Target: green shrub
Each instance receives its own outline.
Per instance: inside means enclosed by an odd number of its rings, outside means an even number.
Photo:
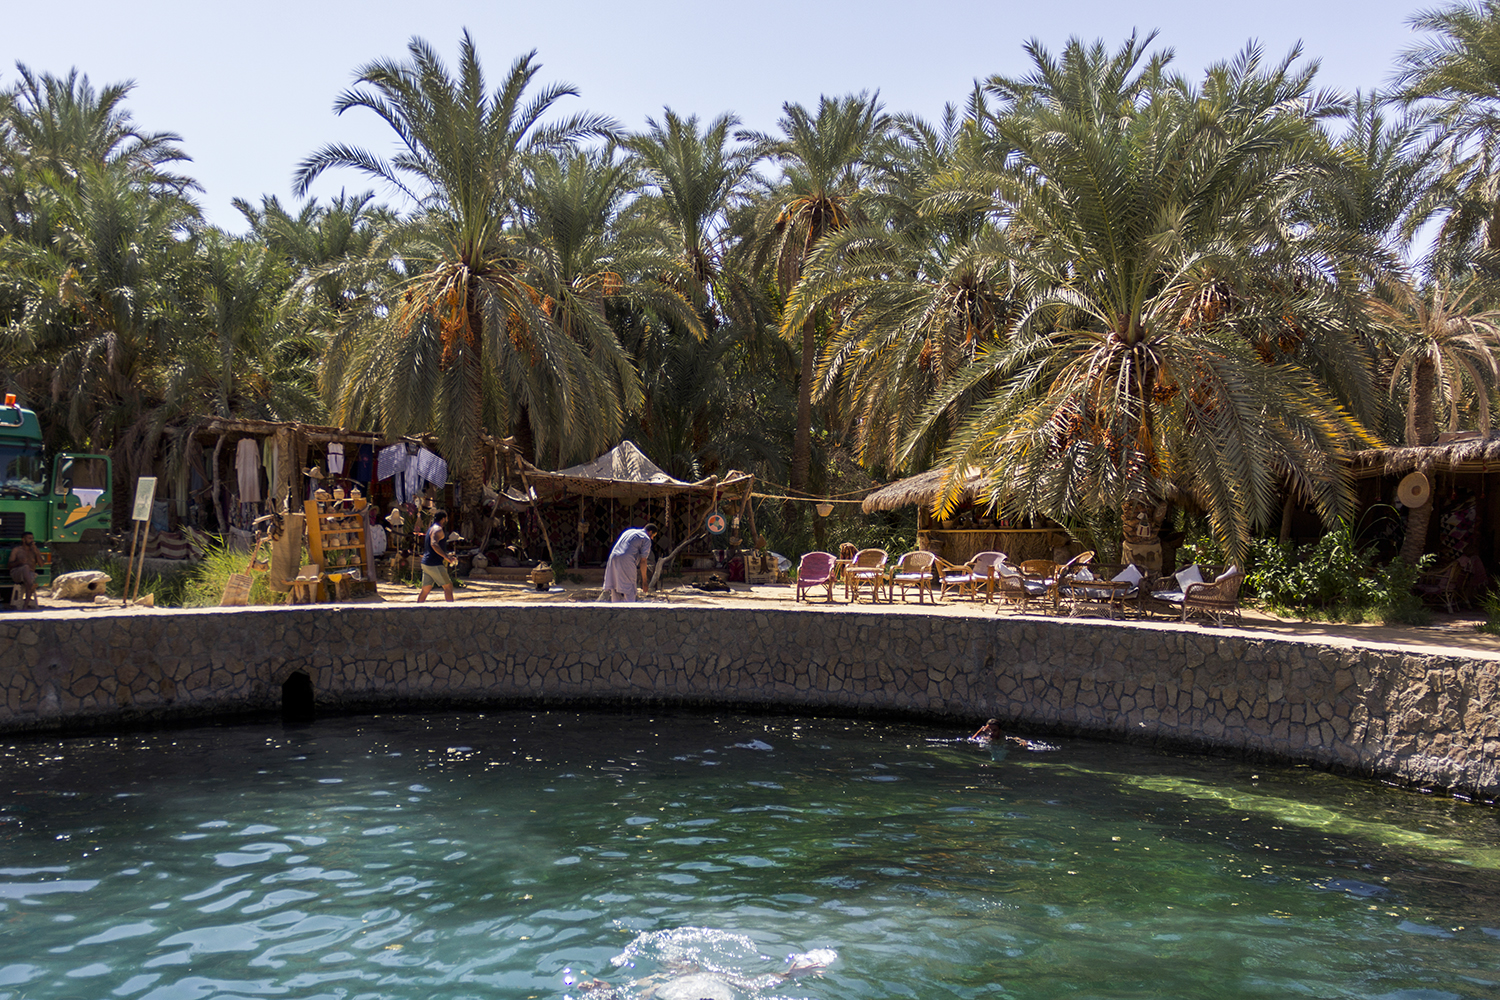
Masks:
[[[220,605],[231,575],[246,572],[250,559],[250,553],[210,545],[202,560],[191,571],[181,592],[180,607],[214,607]],[[256,572],[251,574],[253,582],[248,602],[253,605],[272,605],[284,602],[286,596],[270,589],[268,572]]]
[[[1399,559],[1380,565],[1374,546],[1360,546],[1348,524],[1326,533],[1313,544],[1299,547],[1260,538],[1253,545],[1246,585],[1272,610],[1297,616],[1358,623],[1374,617],[1388,624],[1423,624],[1431,617],[1411,588],[1432,557],[1427,556],[1415,567]]]
[[[1491,590],[1480,599],[1480,608],[1485,613],[1486,621],[1476,627],[1479,631],[1493,635],[1500,635],[1500,591]]]

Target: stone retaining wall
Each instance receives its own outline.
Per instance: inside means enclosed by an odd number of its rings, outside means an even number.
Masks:
[[[1393,647],[1256,636],[1247,632],[1003,617],[661,606],[428,604],[157,612],[63,612],[0,618],[0,731],[43,730],[278,709],[287,677],[305,672],[321,708],[414,708],[461,704],[639,703],[742,706],[827,713],[876,713],[952,719],[957,730],[991,715],[1026,727],[1120,738],[1166,741],[1309,762],[1419,784],[1493,795],[1500,792],[1500,662],[1482,657],[1405,652]]]

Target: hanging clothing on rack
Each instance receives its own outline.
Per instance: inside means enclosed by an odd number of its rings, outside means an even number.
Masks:
[[[353,465],[352,478],[367,485],[372,481],[374,469],[374,455],[372,447],[367,444],[363,444],[358,447],[357,455]]]
[[[240,502],[259,502],[261,498],[260,486],[261,460],[260,449],[254,438],[242,438],[237,445],[236,467]]]
[[[344,445],[338,442],[332,442],[328,444],[326,454],[327,472],[334,476],[342,475],[345,464]]]
[[[382,480],[396,475],[396,497],[398,502],[407,503],[422,490],[424,483],[432,483],[440,487],[447,483],[448,467],[446,461],[429,450],[412,442],[404,442],[381,450],[377,458],[377,478]]]

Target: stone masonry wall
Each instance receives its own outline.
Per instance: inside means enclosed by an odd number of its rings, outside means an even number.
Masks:
[[[1392,647],[1256,636],[1242,632],[978,615],[971,617],[645,605],[428,605],[422,607],[365,605],[172,612],[63,612],[0,618],[0,731],[45,730],[277,709],[283,681],[296,671],[308,674],[320,708],[417,708],[461,704],[639,703],[740,706],[828,713],[876,713],[954,719],[959,730],[991,715],[1022,726],[1119,738],[1165,741],[1309,762],[1420,784],[1492,795],[1500,792],[1500,660],[1402,651]]]

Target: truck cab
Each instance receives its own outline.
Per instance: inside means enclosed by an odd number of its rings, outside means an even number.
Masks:
[[[108,456],[87,454],[57,454],[49,461],[44,449],[40,423],[35,413],[18,405],[15,396],[9,393],[0,407],[0,567],[8,567],[10,551],[26,531],[33,534],[44,558],[37,570],[39,587],[51,585],[53,547],[56,543],[77,542],[91,529],[107,530],[111,527],[112,500],[112,467]],[[8,591],[12,583],[8,569],[0,577],[0,590]]]

